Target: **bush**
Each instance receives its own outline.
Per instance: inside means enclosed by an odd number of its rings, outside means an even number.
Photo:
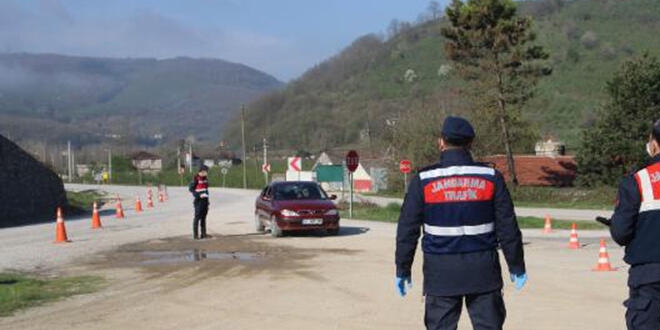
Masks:
[[[588,31],[584,33],[580,39],[582,45],[588,49],[592,49],[599,45],[599,39],[596,33],[592,31]]]

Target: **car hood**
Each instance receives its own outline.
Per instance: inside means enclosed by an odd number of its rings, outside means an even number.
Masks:
[[[285,200],[279,200],[274,203],[281,209],[289,209],[293,210],[302,209],[329,209],[336,208],[335,204],[331,201],[327,200],[291,200],[293,201]]]

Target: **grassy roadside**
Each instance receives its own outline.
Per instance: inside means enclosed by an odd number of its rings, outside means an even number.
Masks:
[[[99,206],[103,204],[106,197],[108,193],[98,190],[85,190],[80,192],[70,191],[66,191],[70,211],[73,211],[73,213],[78,213],[91,212],[93,203],[95,201],[99,202]]]
[[[522,186],[524,187],[510,187],[510,192],[515,205],[519,207],[565,208],[572,209],[587,209],[608,210],[613,209],[616,196],[616,189],[611,187],[606,187],[586,189],[582,188],[530,187]],[[369,196],[374,196],[392,198],[403,198],[403,192],[397,192],[385,191],[375,194],[367,193],[362,195]]]
[[[9,273],[0,273],[0,317],[4,317],[12,315],[17,310],[43,304],[49,302],[75,295],[90,293],[96,291],[102,287],[105,281],[102,278],[94,276],[88,276],[66,277],[42,279],[32,276]]]
[[[389,222],[396,223],[398,219],[401,205],[397,203],[391,203],[383,208],[373,204],[354,204],[353,218],[357,219],[374,221]],[[521,229],[539,229],[544,227],[544,219],[536,217],[518,217],[518,222]],[[606,229],[606,227],[596,222],[579,222],[578,226],[580,230],[597,230]],[[553,220],[552,225],[554,229],[570,229],[571,225],[574,221],[562,220]],[[348,209],[346,205],[342,204],[339,206],[344,216],[348,214]]]

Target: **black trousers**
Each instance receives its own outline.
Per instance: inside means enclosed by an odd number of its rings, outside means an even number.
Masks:
[[[464,299],[474,330],[501,330],[503,326],[506,316],[506,311],[501,290],[486,293],[451,297],[426,296],[425,323],[427,330],[456,330],[461,313]]]
[[[656,330],[660,329],[660,282],[643,285],[630,289],[630,298],[623,303],[627,307],[626,318],[626,322],[628,330]]]
[[[209,205],[208,199],[199,199],[194,201],[195,214],[193,224],[193,236],[195,239],[200,237],[198,234],[201,229],[201,238],[206,237],[206,217],[208,213],[208,209]]]

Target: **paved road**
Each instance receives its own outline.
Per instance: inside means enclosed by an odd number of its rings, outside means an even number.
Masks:
[[[612,214],[612,211],[602,210],[572,209],[551,208],[515,207],[517,216],[523,216],[544,217],[549,214],[554,219],[558,219],[578,221],[593,221],[596,217],[601,216],[609,218]],[[384,206],[391,203],[397,203],[401,204],[403,200],[399,198],[394,198],[371,196],[360,196],[358,200],[366,201],[370,201],[379,205]]]
[[[202,243],[190,240],[191,200],[184,188],[170,188],[171,201],[137,216],[129,206],[126,220],[117,220],[106,214],[102,219],[105,229],[92,232],[87,219],[66,222],[72,244],[53,245],[54,223],[0,230],[0,270],[10,268],[66,275],[93,274],[104,276],[109,280],[108,287],[100,292],[71,298],[21,312],[12,317],[0,318],[0,328],[28,330],[45,329],[264,329],[422,329],[421,262],[417,261],[413,271],[415,286],[410,296],[403,299],[394,294],[393,282],[394,224],[343,220],[343,229],[338,237],[302,235],[274,239],[253,233],[252,206],[256,191],[212,189],[209,227],[216,238]],[[624,329],[622,300],[626,294],[626,271],[596,273],[591,271],[598,257],[597,237],[606,236],[607,232],[579,232],[584,248],[576,251],[567,249],[568,233],[560,230],[547,237],[534,230],[524,232],[530,283],[522,292],[515,292],[508,282],[504,288],[509,314],[506,328],[514,330],[599,329]],[[214,252],[256,252],[264,262],[242,261],[239,253],[230,261],[186,259],[181,263],[152,266],[130,259],[163,247],[193,251],[197,259],[200,249],[206,249],[203,258],[211,259]],[[105,189],[130,198],[145,188],[112,186]],[[622,266],[622,249],[609,246],[614,266]],[[459,330],[471,329],[465,313]],[[86,189],[88,186],[71,186],[75,189]]]

